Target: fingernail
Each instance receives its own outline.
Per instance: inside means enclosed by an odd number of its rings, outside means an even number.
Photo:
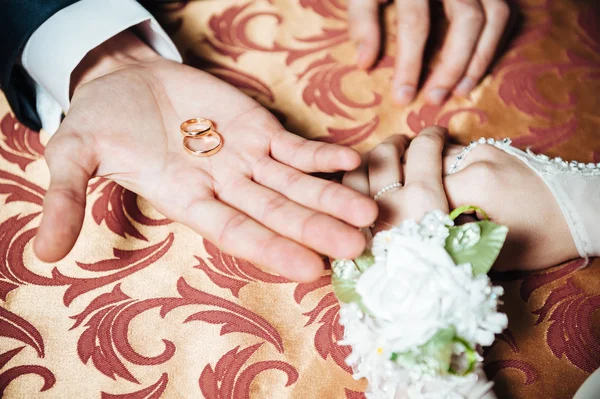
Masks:
[[[408,85],[401,85],[395,89],[394,98],[397,103],[401,105],[406,105],[410,103],[413,99],[416,93],[415,87]]]
[[[441,105],[447,96],[448,94],[448,90],[444,88],[438,88],[440,87],[432,89],[428,92],[428,98],[430,102],[436,105]]]
[[[456,92],[461,95],[465,95],[471,92],[475,86],[475,81],[469,77],[464,77],[457,86],[456,88]]]

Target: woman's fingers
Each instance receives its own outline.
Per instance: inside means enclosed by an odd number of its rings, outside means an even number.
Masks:
[[[396,183],[402,184],[403,180],[403,173],[401,159],[408,144],[408,137],[400,135],[394,135],[389,137],[371,151],[368,158],[368,167],[370,195],[377,198],[379,206],[379,217],[372,230],[375,233],[401,221],[398,216],[401,214],[400,210],[404,205],[402,198],[404,197],[397,195],[401,187],[392,188],[392,190],[381,193],[381,190],[387,187],[391,187]]]
[[[394,135],[389,137],[371,151],[368,158],[368,170],[370,193],[371,198],[375,196],[384,188],[390,185],[398,182],[403,184],[403,174],[402,170],[401,159],[404,154],[408,141],[407,136],[398,135]]]
[[[352,171],[345,173],[342,182],[342,184],[366,196],[370,196],[370,192],[368,172],[368,167],[367,160],[368,156],[363,156],[364,160],[359,167]]]
[[[442,152],[444,147],[446,130],[440,127],[429,127],[420,132],[410,145],[406,153],[405,180],[405,190],[410,190],[412,200],[407,200],[405,210],[406,214],[402,214],[402,218],[412,218],[419,221],[426,212],[433,210],[440,210],[448,213],[448,204],[442,182]]]
[[[481,0],[486,20],[485,26],[482,32],[472,57],[465,75],[461,80],[454,90],[457,95],[466,95],[474,88],[478,81],[482,78],[489,67],[493,59],[510,17],[510,8],[504,0]]]
[[[430,27],[429,0],[396,0],[397,14],[397,50],[395,70],[395,74],[393,82],[393,97],[396,103],[400,105],[407,105],[412,101],[416,94],[422,67],[424,51]]]
[[[446,129],[437,126],[434,126],[423,129],[411,143],[405,156],[406,158],[405,172],[406,176],[406,185],[416,183],[426,183],[429,185],[442,185],[442,155],[441,157],[445,142]]]
[[[356,229],[328,215],[308,209],[290,200],[281,194],[248,180],[244,180],[219,192],[219,199],[249,216],[258,222],[276,233],[291,239],[322,254],[335,258],[353,258],[361,254],[366,243],[362,234]]]
[[[436,67],[425,88],[426,98],[429,103],[437,105],[442,104],[450,92],[464,75],[471,60],[485,23],[486,19],[480,0],[445,0],[444,5],[450,25],[441,53],[441,62]]]
[[[377,207],[374,201],[349,188],[337,183],[317,178],[303,173],[269,158],[265,158],[257,164],[253,172],[253,179],[260,184],[282,194],[291,200],[304,206],[320,212],[326,213],[357,227],[363,227],[371,225],[377,216]]]
[[[357,44],[357,64],[359,68],[365,69],[371,67],[375,62],[379,53],[381,44],[381,34],[379,24],[379,0],[348,0],[348,13],[349,17],[348,24],[351,39]]]

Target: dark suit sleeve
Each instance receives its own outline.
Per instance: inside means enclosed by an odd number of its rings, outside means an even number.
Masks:
[[[21,53],[30,36],[34,33],[36,29],[57,12],[80,0],[0,0],[0,86],[17,118],[31,129],[38,130],[42,127],[36,108],[34,87],[31,80],[18,61]]]

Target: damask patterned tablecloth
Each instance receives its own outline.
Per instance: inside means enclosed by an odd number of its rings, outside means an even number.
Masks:
[[[187,228],[164,219],[142,199],[103,178],[90,183],[86,220],[80,239],[69,257],[54,265],[44,264],[33,256],[32,243],[40,218],[42,200],[49,178],[43,155],[48,136],[31,131],[18,124],[3,98],[0,105],[0,393],[7,398],[303,398],[363,398],[364,381],[354,381],[344,361],[349,349],[335,345],[343,333],[337,322],[339,309],[330,288],[328,274],[312,284],[295,284],[225,254]],[[354,50],[348,36],[345,5],[341,0],[214,0],[151,6],[176,41],[188,62],[236,85],[273,111],[291,130],[306,137],[349,145],[365,152],[389,134],[404,132],[413,135],[426,125],[447,125],[456,141],[464,143],[479,136],[511,137],[516,145],[568,159],[600,162],[600,20],[598,1],[521,0],[515,5],[520,14],[516,35],[487,78],[469,98],[455,98],[439,108],[420,101],[401,109],[392,104],[389,88],[394,52],[393,6],[386,9],[387,51],[375,69],[361,72],[353,66]],[[509,327],[485,353],[485,369],[500,398],[569,398],[600,363],[600,263],[577,260],[541,272],[497,274],[493,278],[506,289],[504,310],[509,314]]]

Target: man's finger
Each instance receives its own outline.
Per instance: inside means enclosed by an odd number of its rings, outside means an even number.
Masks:
[[[393,90],[393,95],[395,102],[401,105],[406,105],[410,103],[416,94],[422,67],[424,51],[430,27],[429,0],[396,0],[397,12],[397,50]]]
[[[203,198],[191,203],[187,210],[185,223],[204,237],[232,256],[243,258],[258,265],[266,268],[294,281],[303,282],[313,281],[319,277],[324,269],[324,263],[322,258],[314,252],[291,240],[274,233],[248,216],[212,198]]]
[[[280,234],[320,253],[335,258],[354,258],[360,255],[364,249],[366,243],[363,235],[356,229],[330,216],[306,208],[290,200],[281,194],[259,185],[249,180],[245,180],[233,187],[227,188],[217,196],[220,200],[246,214],[276,233]]]
[[[455,89],[455,93],[459,95],[466,95],[471,91],[487,71],[493,59],[508,22],[510,15],[510,8],[504,0],[482,0],[482,3],[486,18],[486,23],[476,47],[476,48],[465,75]]]
[[[444,5],[450,24],[449,29],[441,53],[441,63],[436,66],[432,75],[428,80],[425,89],[427,102],[437,105],[442,104],[450,92],[464,75],[471,59],[478,41],[485,22],[485,16],[479,0],[445,0]]]
[[[76,242],[83,224],[85,209],[87,185],[97,166],[95,154],[79,135],[65,131],[68,127],[64,126],[58,131],[49,143],[44,154],[50,170],[51,182],[44,199],[43,210],[43,217],[35,239],[34,246],[35,253],[42,261],[53,262],[60,260],[68,254]]]
[[[291,133],[285,131],[281,131],[272,139],[271,146],[271,156],[275,159],[294,168],[307,173],[322,172],[328,173],[332,172],[353,170],[360,165],[360,155],[353,149],[339,145],[307,140]]]
[[[253,180],[262,185],[282,194],[295,202],[317,211],[326,213],[357,227],[363,227],[371,225],[377,216],[377,206],[374,201],[349,188],[337,183],[310,176],[271,159],[266,159],[255,166],[253,173]]]
[[[359,68],[365,69],[371,67],[375,62],[379,53],[381,44],[381,34],[379,24],[379,0],[348,0],[348,25],[351,38],[357,45],[357,57],[356,61]]]

